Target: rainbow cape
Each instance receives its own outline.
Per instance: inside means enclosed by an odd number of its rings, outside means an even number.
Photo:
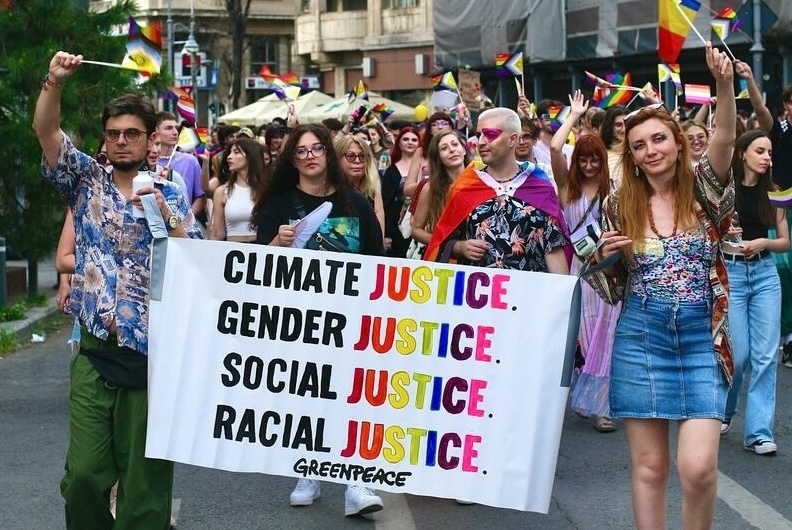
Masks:
[[[436,225],[424,255],[424,259],[430,261],[440,261],[443,246],[451,235],[472,211],[480,204],[495,197],[495,191],[483,182],[473,164],[470,164],[463,172],[449,191],[447,202],[442,214]],[[565,237],[569,240],[569,230],[563,215],[557,195],[547,175],[535,165],[528,162],[521,165],[522,173],[529,172],[528,177],[515,192],[514,197],[533,206],[558,219]],[[572,262],[572,246],[568,244],[563,247],[568,263]],[[447,260],[448,256],[442,256],[442,260]]]

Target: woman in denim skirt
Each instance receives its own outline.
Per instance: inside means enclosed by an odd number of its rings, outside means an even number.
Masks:
[[[715,79],[719,104],[716,113],[719,126],[699,164],[691,168],[688,145],[679,125],[662,104],[650,105],[625,116],[626,135],[622,163],[623,175],[621,188],[605,200],[603,222],[603,241],[593,260],[614,262],[589,281],[608,302],[624,299],[622,314],[616,328],[612,357],[610,399],[611,415],[624,419],[631,454],[633,506],[636,528],[666,528],[666,487],[670,470],[669,423],[678,420],[677,465],[683,497],[682,518],[685,529],[710,529],[714,517],[720,427],[733,370],[727,320],[728,286],[724,259],[719,251],[720,238],[728,229],[733,209],[730,163],[735,136],[736,113],[731,60],[708,43],[705,49],[707,66]]]
[[[733,383],[729,393],[720,434],[725,434],[731,427],[736,410],[745,368],[751,367],[745,404],[744,448],[760,455],[774,454],[778,449],[773,434],[776,393],[777,354],[780,335],[781,289],[778,272],[770,252],[786,252],[789,247],[789,236],[785,210],[776,208],[770,202],[767,192],[774,188],[771,177],[772,157],[772,142],[765,132],[756,129],[745,133],[736,142],[732,163],[735,186],[735,208],[739,215],[739,226],[734,226],[723,240],[722,247],[727,266],[730,289],[729,323],[732,334],[735,371]],[[768,227],[776,228],[776,238],[768,239]]]

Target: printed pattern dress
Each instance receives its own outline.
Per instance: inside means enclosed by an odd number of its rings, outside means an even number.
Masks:
[[[582,291],[581,302],[581,319],[578,339],[585,364],[579,370],[575,384],[572,390],[571,406],[574,411],[583,416],[610,416],[609,403],[610,371],[615,329],[621,310],[621,303],[609,305],[585,282],[581,282]],[[564,206],[564,213],[570,227],[577,226],[588,209],[591,201],[584,195],[579,199]],[[581,226],[591,222],[600,222],[600,205],[595,205],[588,214],[588,218]],[[570,269],[570,274],[578,274],[583,265],[579,257],[574,256]]]

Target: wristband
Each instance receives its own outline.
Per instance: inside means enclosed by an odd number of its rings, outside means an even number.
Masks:
[[[54,81],[53,76],[48,72],[42,79],[40,85],[40,89],[44,90],[48,90],[51,88],[58,88],[62,87],[62,83],[58,83]]]

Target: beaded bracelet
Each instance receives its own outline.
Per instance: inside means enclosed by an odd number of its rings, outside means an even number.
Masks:
[[[58,87],[56,88],[62,87],[62,83],[56,83],[53,79],[50,73],[47,73],[42,79],[39,87],[43,90],[47,90],[52,87]]]

